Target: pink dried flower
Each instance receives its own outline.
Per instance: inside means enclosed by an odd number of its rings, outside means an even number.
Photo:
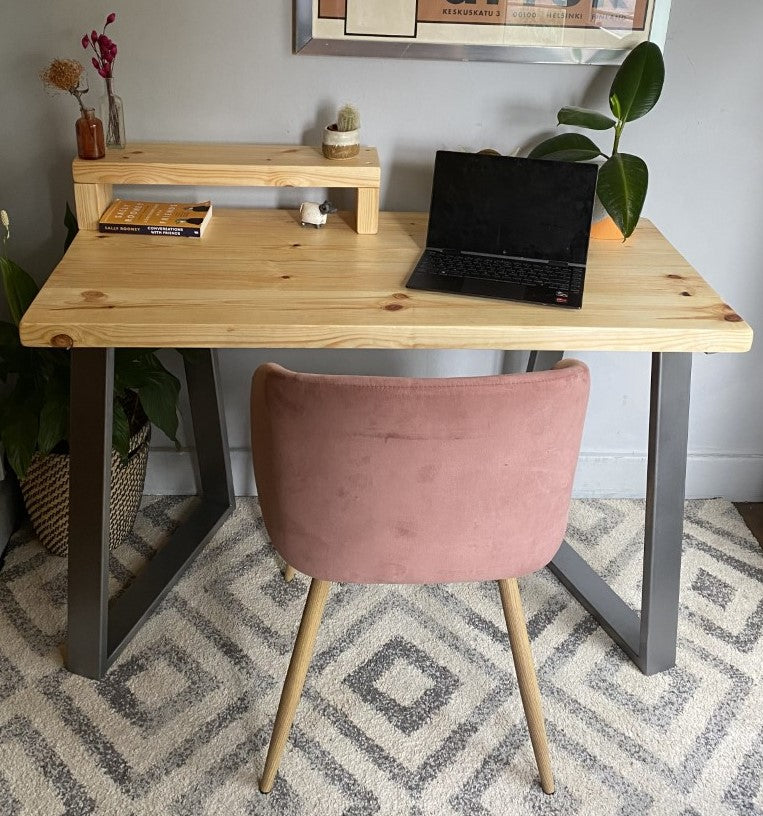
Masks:
[[[99,34],[94,29],[89,36],[84,34],[82,41],[83,48],[91,47],[95,55],[92,59],[92,64],[100,76],[109,80],[113,75],[112,70],[117,54],[117,46],[105,33],[105,28],[116,20],[116,13],[112,12],[106,18],[103,31]]]

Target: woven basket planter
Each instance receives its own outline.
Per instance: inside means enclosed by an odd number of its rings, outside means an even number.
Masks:
[[[69,456],[65,454],[52,454],[42,455],[38,453],[34,456],[21,487],[26,508],[37,536],[43,546],[53,554],[64,556],[68,555],[69,509]],[[127,462],[123,465],[118,454],[112,450],[111,465],[111,484],[109,530],[109,548],[113,549],[120,545],[131,531],[138,511],[143,491],[147,466],[151,428],[148,422],[130,439],[130,452]]]

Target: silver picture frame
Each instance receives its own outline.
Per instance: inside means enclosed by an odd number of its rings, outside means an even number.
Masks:
[[[440,59],[467,61],[517,62],[590,65],[621,64],[630,49],[610,49],[602,47],[552,47],[545,45],[489,45],[424,43],[402,38],[356,39],[330,39],[313,35],[313,0],[294,0],[294,52],[298,54],[342,56],[388,57],[431,60]],[[671,0],[655,0],[648,36],[649,40],[664,48],[669,20]],[[565,0],[550,0],[561,6]]]

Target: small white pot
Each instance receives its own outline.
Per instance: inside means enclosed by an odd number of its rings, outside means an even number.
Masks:
[[[359,152],[359,130],[347,131],[339,131],[326,127],[323,134],[323,143],[322,147],[324,157],[332,159],[344,159],[356,156]]]

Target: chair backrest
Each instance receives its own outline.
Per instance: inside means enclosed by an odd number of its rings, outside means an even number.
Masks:
[[[274,546],[290,565],[310,576],[325,580],[367,583],[430,583],[499,579],[520,576],[546,565],[563,541],[589,391],[589,373],[585,364],[567,359],[550,372],[449,379],[421,379],[300,374],[270,363],[258,367],[252,382],[252,442],[256,483],[264,520]]]

